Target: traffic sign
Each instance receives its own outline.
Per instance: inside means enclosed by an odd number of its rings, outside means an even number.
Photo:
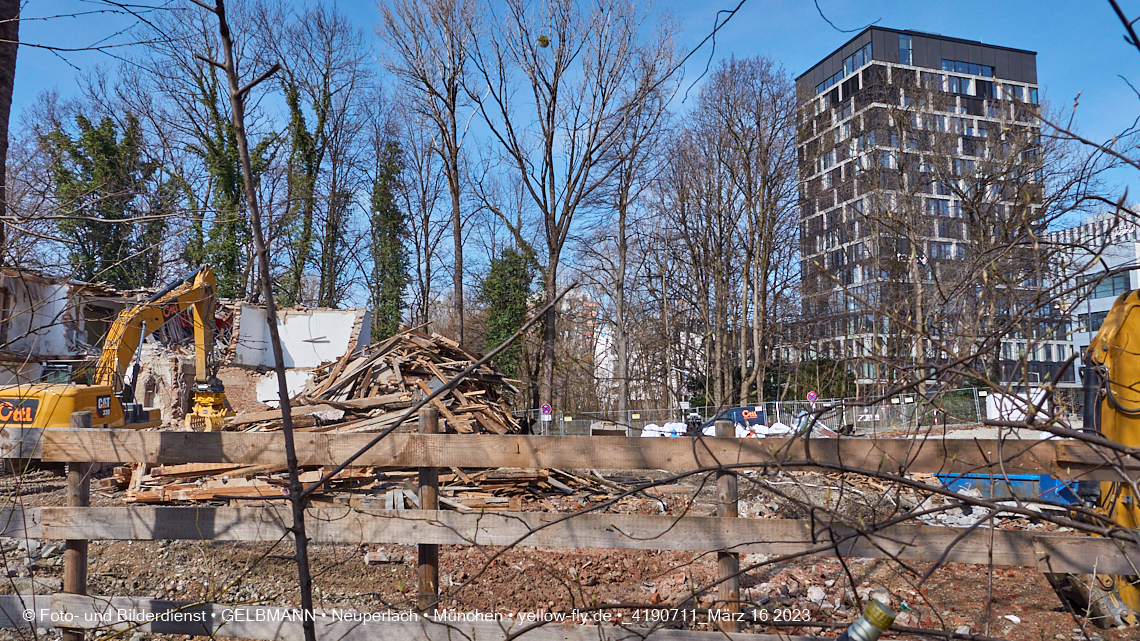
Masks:
[[[543,415],[549,415],[552,413],[552,409],[551,405],[547,404],[545,404],[541,406],[541,410],[540,410]]]
[[[809,392],[807,395],[807,399],[809,402],[813,403],[818,399],[818,395],[814,390]]]

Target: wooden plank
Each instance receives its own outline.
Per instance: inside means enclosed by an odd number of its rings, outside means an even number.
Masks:
[[[806,521],[596,514],[568,515],[544,513],[512,513],[399,510],[359,510],[351,508],[308,509],[305,525],[311,540],[320,543],[374,543],[467,545],[508,545],[694,551],[724,550],[740,553],[791,554],[812,550],[821,555],[880,558],[896,555],[901,559],[934,561],[945,555],[946,562],[988,563],[990,532],[982,528],[963,535],[963,529],[899,524],[865,538],[842,526]],[[86,538],[96,540],[198,540],[275,541],[284,536],[292,518],[289,507],[147,507],[101,508],[37,507],[43,539]],[[998,565],[1037,567],[1043,571],[1140,575],[1140,546],[1098,537],[1042,536],[1031,531],[994,530],[993,560]]]
[[[8,507],[9,508],[0,508],[0,536],[21,539],[38,539],[43,537],[40,525],[41,513],[36,509]]]
[[[15,595],[0,595],[0,628],[19,629],[36,627],[41,628],[54,629],[49,616],[47,620],[29,621],[24,618],[27,611],[38,613],[42,611],[50,611],[51,605],[51,595],[42,595],[19,594]]]
[[[226,425],[238,426],[265,421],[281,420],[282,414],[280,409],[255,412],[244,413],[225,420]],[[321,404],[317,405],[313,405],[291,406],[291,416],[296,417],[305,416],[327,411],[335,411],[337,408],[327,404]]]
[[[317,638],[341,641],[373,641],[384,638],[417,641],[453,641],[457,639],[495,640],[510,637],[533,641],[632,641],[645,639],[653,641],[822,641],[820,637],[791,636],[768,634],[731,634],[618,626],[601,626],[566,623],[536,626],[533,630],[521,632],[534,623],[508,619],[465,621],[461,616],[437,621],[402,610],[361,614],[338,610],[325,609],[313,611]],[[276,641],[303,641],[302,620],[303,612],[297,609],[263,606],[164,601],[142,597],[91,597],[58,594],[51,597],[51,609],[56,618],[69,619],[77,628],[121,632],[129,630],[145,634],[178,634]],[[133,619],[151,622],[141,624],[119,618],[128,612]]]
[[[1098,455],[1090,446],[1064,443],[1064,460],[1059,461],[1056,441],[942,439],[938,440],[888,439],[720,439],[534,436],[526,435],[425,435],[394,432],[356,461],[358,465],[415,468],[420,466],[478,468],[511,467],[589,469],[657,469],[681,471],[713,467],[720,463],[732,465],[766,465],[788,469],[828,469],[838,466],[895,474],[902,472],[939,473],[1051,474],[1058,477],[1097,480],[1120,479],[1116,471],[1092,462]],[[0,437],[0,452],[38,452],[44,461],[80,461],[93,458],[95,462],[143,461],[160,464],[199,462],[263,464],[282,463],[285,459],[283,434],[275,432],[258,433],[47,429],[4,428]],[[305,432],[294,435],[301,466],[337,465],[372,439],[372,435]],[[1140,479],[1140,463],[1125,461],[1128,472]],[[38,440],[39,445],[29,448],[25,444]]]
[[[370,409],[378,407],[401,408],[409,407],[414,403],[409,399],[405,400],[403,392],[390,394],[356,399],[352,399],[340,402],[335,402],[336,406],[341,408],[360,409]]]
[[[190,464],[160,466],[150,470],[150,477],[175,478],[194,478],[224,473],[245,468],[242,464],[230,463],[188,463]]]

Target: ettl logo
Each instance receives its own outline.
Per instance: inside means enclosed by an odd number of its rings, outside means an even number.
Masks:
[[[109,416],[111,412],[111,395],[101,395],[96,397],[96,414],[99,418],[103,418]]]
[[[34,421],[38,408],[38,399],[0,399],[0,424],[5,423],[29,424]]]

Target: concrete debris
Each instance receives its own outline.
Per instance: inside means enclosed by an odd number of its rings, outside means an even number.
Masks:
[[[364,556],[364,560],[365,564],[371,566],[387,564],[402,564],[404,561],[404,556],[400,554],[389,555],[378,551],[369,551]]]

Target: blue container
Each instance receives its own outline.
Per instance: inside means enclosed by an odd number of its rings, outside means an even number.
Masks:
[[[1049,475],[1041,475],[1040,480],[1041,498],[1045,500],[1075,505],[1081,502],[1077,494],[1081,483],[1077,481],[1065,481],[1057,479]]]
[[[943,487],[956,491],[975,489],[981,492],[983,498],[1000,500],[1016,497],[1024,499],[1042,499],[1060,503],[1075,504],[1080,502],[1076,494],[1078,482],[1057,480],[1048,475],[1010,475],[1006,477],[995,477],[984,474],[934,474]]]

